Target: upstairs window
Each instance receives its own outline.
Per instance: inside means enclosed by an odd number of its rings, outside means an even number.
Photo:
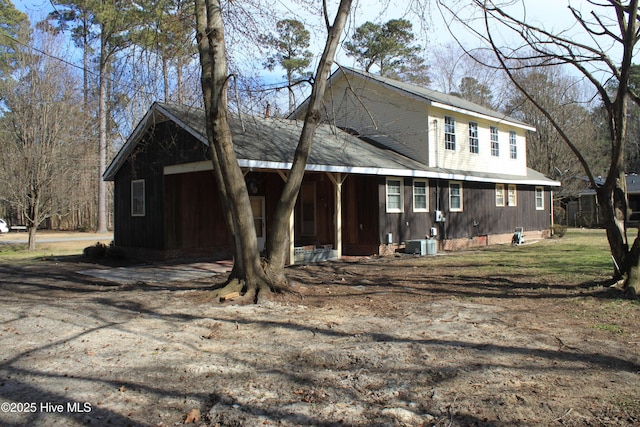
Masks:
[[[510,158],[513,159],[517,159],[517,147],[516,132],[514,131],[510,131],[509,134],[510,154]]]
[[[450,150],[454,150],[455,152],[456,147],[455,124],[455,119],[449,116],[445,116],[445,149]]]
[[[492,126],[491,128],[490,126],[491,146],[491,155],[495,157],[499,157],[499,145],[498,132],[498,128]]]
[[[402,179],[398,178],[387,178],[386,183],[386,212],[391,213],[398,213],[403,212],[403,184]]]
[[[131,180],[131,216],[145,216],[145,180]]]
[[[478,124],[474,122],[469,122],[469,149],[470,153],[477,154],[479,153],[479,149],[478,128]]]

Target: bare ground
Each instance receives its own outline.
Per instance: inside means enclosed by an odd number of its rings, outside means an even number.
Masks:
[[[100,425],[173,426],[195,419],[195,425],[218,426],[338,426],[534,426],[640,426],[640,308],[638,303],[621,299],[597,282],[548,284],[527,276],[495,277],[467,277],[429,267],[429,259],[406,257],[383,259],[363,259],[292,268],[288,272],[295,293],[281,295],[268,302],[249,306],[218,306],[211,303],[211,289],[223,280],[223,276],[194,282],[118,285],[76,273],[90,267],[73,260],[0,265],[0,426],[35,425],[58,426]]]

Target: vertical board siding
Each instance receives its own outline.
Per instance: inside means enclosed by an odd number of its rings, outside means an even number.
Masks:
[[[354,175],[349,175],[344,182],[342,188],[343,193],[342,232],[344,255],[369,255],[377,253],[379,242],[378,214],[380,205],[378,193],[378,177],[374,176]]]
[[[116,245],[124,247],[133,247],[153,249],[165,249],[164,218],[165,209],[164,200],[164,166],[208,159],[207,147],[186,132],[169,123],[158,123],[146,133],[133,152],[115,176],[114,183],[114,202],[116,207],[114,221],[114,240]],[[131,217],[131,183],[132,179],[145,179],[145,217]]]

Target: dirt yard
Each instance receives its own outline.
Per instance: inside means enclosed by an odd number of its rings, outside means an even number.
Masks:
[[[455,267],[456,254],[422,258],[408,256],[380,259],[362,259],[291,268],[288,272],[295,293],[278,296],[269,302],[250,306],[219,306],[211,303],[211,290],[224,276],[185,282],[116,284],[77,273],[94,267],[71,259],[0,265],[0,426],[82,426],[86,425],[176,426],[188,421],[195,426],[515,426],[640,426],[640,303],[622,299],[599,283],[600,279],[553,283],[518,272],[465,274]]]

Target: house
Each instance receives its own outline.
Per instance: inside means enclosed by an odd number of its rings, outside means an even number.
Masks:
[[[440,101],[416,94],[421,89],[401,90],[410,86],[350,70],[332,74],[327,99],[329,123],[318,127],[296,206],[291,219],[289,261],[300,262],[351,255],[383,254],[403,248],[406,243],[432,236],[443,250],[510,241],[516,227],[523,227],[528,237],[541,236],[550,228],[552,189],[560,184],[526,167],[524,133],[530,126],[455,98],[442,95]],[[114,181],[114,243],[133,256],[148,258],[198,257],[221,258],[230,255],[230,240],[220,209],[207,141],[203,110],[155,102],[108,167],[103,179]],[[239,116],[230,119],[239,165],[244,170],[253,210],[259,246],[263,247],[303,124],[296,120]]]
[[[577,197],[571,199],[566,204],[567,225],[578,227],[604,227],[604,219],[597,201],[596,192],[592,187],[579,193]],[[627,223],[627,227],[638,227],[640,220],[640,176],[636,174],[628,174],[626,177],[626,184],[628,201],[629,215]],[[604,185],[604,178],[600,177],[595,177],[596,185]],[[584,178],[585,182],[588,179]]]
[[[561,183],[549,179],[526,166],[526,132],[536,130],[521,121],[454,96],[345,67],[341,67],[330,76],[324,101],[326,121],[380,147],[399,153],[424,165],[414,176],[390,174],[376,180],[380,186],[379,231],[380,243],[391,241],[396,244],[434,234],[443,248],[449,249],[511,241],[515,227],[522,227],[529,237],[546,236],[551,225],[553,204],[552,190]],[[306,102],[291,114],[291,118],[303,118]],[[371,181],[376,179],[370,176],[357,178]]]
[[[229,257],[231,244],[219,203],[206,136],[204,111],[177,105],[154,103],[110,164],[103,179],[114,182],[114,242],[132,256],[148,259],[167,259],[181,257]],[[340,257],[343,252],[349,254],[359,245],[359,253],[376,254],[378,242],[378,209],[370,209],[369,200],[379,200],[378,188],[363,186],[359,176],[365,174],[376,176],[417,174],[422,164],[390,150],[372,145],[331,125],[321,125],[317,131],[289,233],[294,236],[290,249],[290,259],[301,261]],[[294,120],[232,116],[230,120],[239,162],[245,173],[255,219],[259,245],[263,248],[303,124]]]

